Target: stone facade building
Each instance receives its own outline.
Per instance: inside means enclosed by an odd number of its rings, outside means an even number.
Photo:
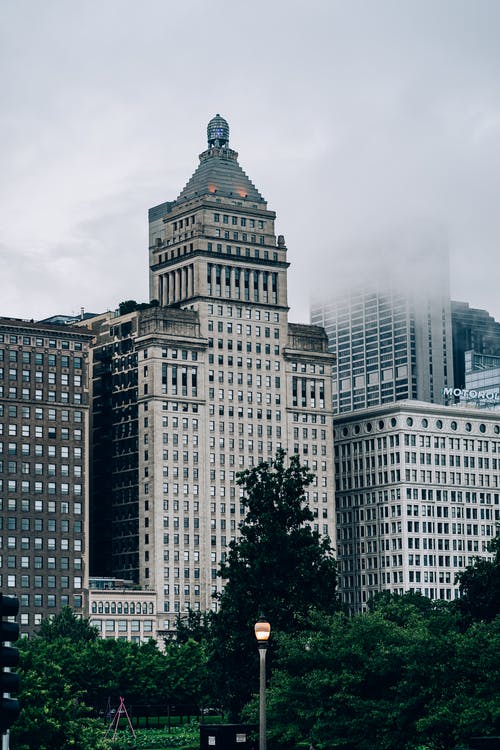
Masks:
[[[475,556],[489,557],[487,545],[497,533],[500,520],[500,420],[496,412],[408,401],[354,412],[335,419],[335,472],[336,480],[337,546],[339,561],[339,582],[342,598],[351,611],[362,611],[373,594],[384,589],[400,594],[410,590],[434,599],[452,600],[457,597],[456,574],[470,564]]]
[[[300,455],[317,477],[307,496],[319,532],[334,537],[333,437],[331,382],[332,361],[325,332],[320,327],[288,323],[287,251],[283,237],[275,235],[275,215],[238,164],[236,153],[228,147],[229,129],[226,121],[217,115],[208,125],[208,149],[201,154],[199,166],[177,199],[150,209],[150,287],[153,306],[118,316],[104,315],[94,321],[93,422],[94,461],[92,525],[94,533],[93,574],[125,577],[157,592],[158,634],[173,628],[178,614],[190,608],[204,610],[217,607],[212,595],[221,589],[218,566],[245,513],[236,474],[274,457],[279,447]]]
[[[112,578],[89,578],[88,611],[91,625],[96,628],[101,638],[107,638],[130,641],[138,643],[157,638],[156,625],[156,593],[150,590],[140,590],[129,581]]]

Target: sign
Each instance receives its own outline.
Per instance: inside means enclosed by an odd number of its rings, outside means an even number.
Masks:
[[[485,391],[470,389],[464,389],[447,387],[442,389],[442,396],[449,397],[461,398],[469,400],[496,402],[500,403],[500,391]]]
[[[236,734],[236,743],[246,743],[246,734],[238,733],[240,734]]]
[[[209,736],[208,739],[208,745],[211,746],[215,746],[216,744],[216,740],[215,736]]]

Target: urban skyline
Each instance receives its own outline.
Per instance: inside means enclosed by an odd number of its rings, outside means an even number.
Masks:
[[[315,532],[337,539],[333,485],[333,423],[331,367],[334,360],[328,349],[329,328],[289,323],[287,272],[289,264],[285,239],[275,231],[276,215],[240,166],[237,152],[230,147],[228,122],[217,113],[207,126],[208,147],[199,155],[199,164],[177,197],[149,209],[149,273],[152,304],[128,306],[79,321],[83,337],[95,336],[89,354],[91,408],[90,465],[90,575],[130,579],[156,594],[156,602],[133,603],[144,617],[144,635],[171,630],[179,613],[217,607],[210,597],[220,591],[217,570],[245,512],[237,487],[237,472],[272,458],[278,448],[297,455],[316,475],[305,497],[313,513]],[[1,337],[3,360],[9,363],[7,388],[2,386],[3,417],[23,417],[19,428],[7,420],[2,433],[38,437],[35,456],[44,456],[44,427],[30,424],[31,419],[70,420],[68,356],[64,355],[61,391],[57,390],[57,355],[51,354],[44,374],[45,348],[70,349],[70,342],[58,338],[73,329],[47,321],[34,324],[4,317],[6,325],[42,330],[48,324],[55,338],[6,333]],[[438,315],[431,314],[430,296],[422,320],[412,320],[404,339],[424,331],[427,369],[440,387],[438,368],[443,367],[445,385],[451,358],[450,322],[442,305],[449,304],[446,273],[436,285]],[[52,478],[62,476],[60,495],[72,494],[66,479],[71,465],[37,462],[34,473],[51,478],[48,482],[6,478],[8,505],[13,514],[7,529],[29,530],[30,493],[58,495],[58,484]],[[405,364],[399,363],[398,335],[387,344],[381,332],[382,403],[389,400],[387,366],[403,379],[398,368],[410,366],[417,353],[404,354]],[[31,462],[16,462],[16,454],[31,455],[31,446],[10,441],[2,472],[31,474]],[[388,482],[401,498],[401,469],[396,476],[370,474],[369,485],[378,491],[369,498],[379,507]],[[396,378],[391,398],[434,400],[432,390],[419,392],[417,372],[410,394]],[[355,315],[357,328],[378,320],[371,307]],[[33,570],[56,569],[58,560],[37,555]],[[394,311],[383,308],[380,320],[381,330],[390,326]],[[452,455],[449,465],[469,465],[476,457]],[[88,488],[77,481],[74,492],[78,509]],[[351,402],[340,412],[374,403],[368,382],[368,404]],[[496,487],[495,479],[480,473],[479,486]],[[88,568],[75,577],[75,587],[84,589]],[[36,364],[33,374],[16,366],[20,360]],[[7,572],[7,587],[17,588],[17,574]],[[7,557],[7,571],[18,566],[16,553]],[[476,476],[465,473],[464,485],[476,487]],[[439,597],[450,598],[457,593],[446,587],[439,590]],[[58,439],[57,427],[48,426],[48,441]],[[32,584],[29,572],[18,578],[26,589]],[[57,589],[57,575],[47,574],[48,587]],[[498,435],[498,420],[491,414],[491,435]],[[108,600],[91,604],[96,609],[115,606]],[[33,573],[39,588],[44,589],[44,574]],[[39,496],[35,512],[45,513],[44,499]],[[498,493],[488,494],[487,502],[498,506]],[[57,513],[56,502],[47,497],[49,513]],[[19,542],[12,535],[6,548],[16,550]],[[78,387],[86,387],[80,372],[73,376]],[[46,524],[55,534],[58,521],[52,517]],[[57,549],[57,538],[48,538],[49,551]],[[57,607],[57,594],[49,593],[50,607]],[[140,620],[134,620],[135,638],[140,638]],[[41,591],[36,605],[40,611],[46,601]],[[73,399],[78,408],[85,400],[78,392]],[[25,570],[31,568],[31,555],[23,556]],[[462,475],[453,473],[452,484],[462,484]],[[21,549],[29,549],[29,537],[20,539]],[[42,611],[33,612],[33,625],[40,621]],[[478,422],[478,433],[485,434],[489,428]],[[446,476],[440,469],[438,483],[446,484]],[[69,539],[63,537],[61,549],[68,550]],[[83,476],[83,467],[78,463],[75,476]],[[37,551],[44,550],[44,538],[39,538]],[[74,419],[85,422],[79,407]],[[491,450],[497,454],[497,440],[491,441]],[[18,347],[37,347],[33,354]],[[41,532],[45,521],[34,519]],[[394,542],[406,550],[401,536]],[[65,590],[70,578],[61,575]],[[395,583],[404,583],[401,570]],[[492,536],[490,525],[482,536]],[[399,506],[393,512],[405,518]],[[399,452],[394,464],[403,463]]]
[[[494,272],[500,235],[496,206],[499,174],[498,56],[496,50],[499,7],[489,3],[381,3],[374,10],[362,3],[318,2],[307,8],[293,3],[256,4],[250,9],[232,5],[208,17],[203,3],[192,0],[179,9],[152,1],[148,15],[131,3],[120,3],[119,24],[114,2],[103,8],[92,2],[77,10],[57,3],[4,4],[2,11],[3,99],[2,178],[0,190],[4,212],[0,240],[5,315],[40,319],[57,312],[102,311],[128,298],[147,300],[144,216],[158,195],[175,193],[198,137],[198,125],[218,111],[234,125],[237,149],[280,217],[277,232],[285,232],[292,264],[289,285],[293,319],[307,321],[310,291],[321,278],[334,277],[347,261],[354,274],[362,274],[369,254],[432,226],[442,233],[451,255],[451,295],[500,318]],[[206,85],[200,73],[215,56],[213,41],[219,34],[225,37],[225,87]],[[181,53],[182,29],[189,29],[193,42],[189,64]],[[240,56],[244,42],[255,45],[255,55]],[[168,35],[170,55],[163,55],[163,33]],[[247,106],[250,91],[258,93]]]

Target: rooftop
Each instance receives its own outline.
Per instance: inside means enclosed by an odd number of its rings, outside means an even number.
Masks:
[[[254,203],[265,204],[265,200],[237,162],[238,153],[229,148],[229,125],[224,118],[217,114],[208,124],[207,131],[208,149],[200,155],[200,164],[176,200],[177,203],[199,196],[209,194],[241,200],[247,200]]]

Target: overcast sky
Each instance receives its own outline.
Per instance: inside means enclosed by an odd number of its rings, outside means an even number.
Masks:
[[[289,256],[289,301],[292,321],[308,322],[311,291],[346,272],[357,277],[387,243],[397,248],[400,236],[413,244],[422,242],[422,281],[432,275],[433,235],[450,250],[451,296],[486,309],[500,320],[500,2],[496,0],[364,0],[266,0],[184,0],[180,3],[167,0],[0,0],[0,315],[39,319],[51,314],[114,309],[122,299],[148,299],[147,208],[176,197],[198,164],[198,154],[206,148],[206,123],[218,111],[230,122],[230,146],[239,152],[239,162],[277,215],[277,232],[285,235]]]

